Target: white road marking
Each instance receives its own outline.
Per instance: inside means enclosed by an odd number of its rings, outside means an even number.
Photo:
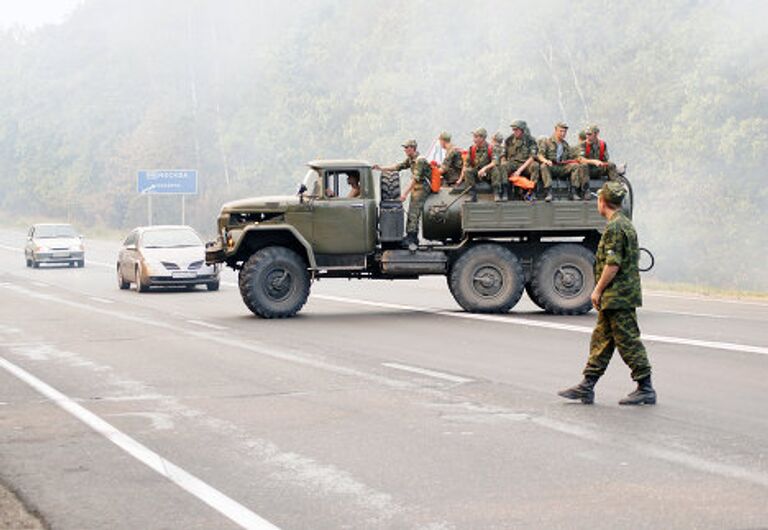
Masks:
[[[48,288],[49,286],[50,285],[42,282],[34,281],[32,281],[31,284],[37,287],[44,288]]]
[[[109,304],[113,304],[114,302],[113,300],[97,297],[88,297],[92,300],[100,303]]]
[[[733,318],[725,315],[714,314],[708,313],[690,312],[684,311],[660,310],[654,309],[643,309],[642,312],[647,313],[653,313],[666,314],[696,317],[707,318],[722,319],[726,319]]]
[[[98,433],[159,474],[163,476],[243,528],[259,530],[274,530],[278,528],[252,511],[138,442],[52,387],[23,369],[0,356],[0,366],[50,400]]]
[[[750,305],[768,307],[768,302],[763,302],[755,300],[751,300],[731,299],[719,297],[711,297],[704,295],[689,295],[679,294],[648,291],[644,291],[642,295],[647,296],[665,298],[680,299],[694,301],[721,303],[743,305]]]
[[[188,319],[187,322],[193,324],[211,329],[218,330],[225,330],[229,329],[229,328],[215,324],[210,323],[200,320]]]
[[[382,366],[427,376],[452,382],[457,383],[466,383],[474,381],[473,379],[440,372],[422,368],[396,363],[382,363]]]
[[[535,320],[512,316],[502,315],[494,315],[457,312],[428,308],[363,300],[327,295],[314,295],[314,298],[343,303],[369,306],[373,307],[425,313],[448,317],[525,326],[575,332],[585,334],[592,334],[593,327],[580,326],[555,322]],[[764,355],[768,355],[768,347],[713,341],[649,334],[643,334],[642,337],[645,341],[731,351]]]

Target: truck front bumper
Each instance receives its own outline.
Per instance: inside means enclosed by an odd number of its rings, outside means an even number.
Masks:
[[[211,265],[224,262],[226,257],[224,243],[220,235],[216,240],[212,241],[206,243],[205,256],[205,261],[207,265]]]

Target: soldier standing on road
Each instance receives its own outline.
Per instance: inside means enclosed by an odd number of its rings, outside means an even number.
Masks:
[[[617,182],[607,182],[598,192],[598,211],[608,222],[597,249],[595,271],[597,283],[591,297],[593,305],[598,312],[598,321],[591,337],[589,358],[583,372],[584,378],[580,384],[557,393],[562,397],[590,404],[594,402],[594,386],[607,368],[616,347],[624,362],[630,367],[632,379],[637,382],[637,389],[619,402],[623,405],[655,404],[657,396],[651,382],[651,368],[644,345],[641,340],[637,319],[636,308],[642,305],[642,297],[638,265],[639,253],[637,234],[631,222],[621,211],[621,205],[625,195],[625,188]]]
[[[538,146],[535,140],[530,134],[526,122],[521,120],[516,120],[511,125],[513,134],[505,140],[502,158],[501,172],[505,181],[510,177],[529,177],[534,184],[540,180],[540,164],[535,160],[538,154]],[[549,203],[552,199],[550,186],[545,184],[544,189],[545,200]]]
[[[454,186],[459,180],[463,166],[463,160],[460,150],[451,144],[451,135],[445,131],[440,134],[439,141],[441,146],[445,151],[445,155],[440,170],[444,183],[449,186]]]
[[[495,167],[493,158],[492,149],[486,140],[487,136],[487,131],[483,128],[478,128],[472,132],[473,138],[473,144],[470,148],[461,175],[457,184],[460,184],[466,180],[468,186],[471,190],[471,198],[472,202],[477,202],[477,195],[476,184],[479,179],[491,182],[492,176],[492,171]]]
[[[597,125],[592,125],[585,130],[586,140],[581,147],[579,162],[586,165],[589,177],[607,177],[609,181],[614,181],[618,179],[618,175],[616,165],[610,161],[606,144],[599,136],[600,131]]]
[[[585,191],[588,186],[588,179],[586,167],[578,163],[565,163],[571,160],[572,151],[565,139],[568,127],[565,123],[560,122],[555,125],[553,136],[542,141],[539,146],[538,159],[541,163],[541,174],[544,188],[551,188],[552,178],[565,177],[570,178],[571,186],[571,200],[578,200],[577,190]],[[585,199],[589,194],[585,193]]]
[[[424,157],[419,156],[416,140],[408,140],[402,146],[406,155],[406,159],[398,164],[386,167],[374,165],[372,169],[383,171],[399,171],[409,168],[411,172],[411,180],[399,199],[403,202],[411,195],[407,214],[406,237],[402,245],[407,248],[411,245],[418,245],[419,222],[422,214],[423,206],[429,192],[431,176],[431,167]]]

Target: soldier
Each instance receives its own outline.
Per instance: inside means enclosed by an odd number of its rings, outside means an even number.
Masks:
[[[599,191],[597,206],[599,212],[608,222],[597,249],[595,269],[596,285],[591,297],[593,305],[598,312],[598,320],[591,338],[589,358],[583,372],[584,378],[580,384],[557,393],[562,397],[590,404],[594,402],[594,386],[606,369],[616,347],[623,360],[631,369],[632,379],[638,383],[637,389],[619,402],[623,405],[656,404],[656,394],[651,382],[651,366],[641,339],[637,321],[636,308],[642,305],[641,285],[638,268],[639,254],[637,235],[631,222],[621,211],[621,205],[625,195],[625,188],[617,182],[606,182]]]
[[[509,182],[503,176],[501,169],[501,162],[504,150],[503,142],[504,138],[501,132],[496,132],[492,139],[491,148],[494,167],[491,171],[491,178],[492,184],[495,194],[494,199],[496,202],[507,201],[509,197]]]
[[[445,151],[445,155],[440,170],[444,183],[449,186],[454,186],[460,178],[463,165],[463,160],[460,150],[451,144],[451,135],[445,131],[440,134],[439,141],[441,146]]]
[[[359,175],[355,173],[347,176],[347,184],[351,187],[346,197],[349,198],[357,198],[361,196],[360,179]]]
[[[390,166],[382,167],[377,164],[372,169],[383,171],[399,171],[409,168],[411,172],[411,180],[399,199],[404,202],[410,194],[411,198],[408,207],[406,229],[406,237],[402,245],[407,248],[411,245],[418,245],[419,222],[421,217],[424,203],[430,190],[431,168],[427,160],[418,153],[416,140],[408,140],[402,146],[406,155],[406,159],[400,163]]]
[[[553,177],[570,177],[571,187],[570,200],[578,200],[577,190],[584,190],[588,185],[585,167],[570,158],[572,154],[571,148],[565,139],[568,127],[564,122],[557,122],[552,136],[542,141],[539,146],[538,159],[541,163],[541,176],[545,188],[550,188]]]
[[[540,164],[535,160],[538,154],[538,147],[536,142],[529,132],[526,122],[521,120],[516,120],[511,125],[513,134],[504,141],[504,153],[502,157],[501,172],[505,181],[509,183],[508,178],[526,176],[536,183],[540,180]],[[552,198],[550,185],[544,184],[545,201],[550,202]]]
[[[487,132],[485,128],[478,128],[472,132],[473,138],[473,145],[471,146],[463,167],[462,173],[456,185],[460,184],[466,180],[468,186],[471,190],[471,201],[476,203],[477,199],[476,182],[480,179],[491,182],[492,178],[492,171],[495,167],[491,146],[486,142]]]
[[[616,165],[612,162],[609,159],[606,143],[599,138],[599,129],[595,124],[586,129],[585,134],[585,141],[581,148],[579,162],[586,165],[589,177],[607,177],[609,181],[614,181],[618,179],[618,175]]]

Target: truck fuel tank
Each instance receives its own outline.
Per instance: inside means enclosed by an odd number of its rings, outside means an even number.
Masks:
[[[447,257],[445,253],[441,251],[427,250],[419,250],[415,251],[405,250],[387,250],[382,253],[381,260],[381,269],[383,273],[394,276],[401,275],[427,275],[431,274],[438,275],[445,274],[447,269]]]

